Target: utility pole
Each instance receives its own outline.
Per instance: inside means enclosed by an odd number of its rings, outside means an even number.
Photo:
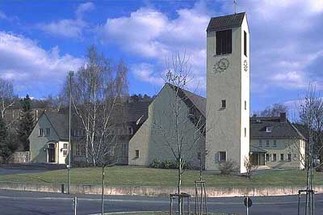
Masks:
[[[105,171],[105,166],[107,165],[103,164],[102,167],[102,181],[101,185],[102,185],[101,202],[101,215],[104,215],[104,191],[105,193],[104,189],[104,185]]]
[[[68,163],[67,167],[68,173],[68,182],[67,193],[70,194],[70,177],[71,159],[71,116],[72,118],[71,114],[72,96],[72,77],[74,74],[73,70],[72,72],[71,70],[69,73],[69,106],[68,123],[68,157]]]

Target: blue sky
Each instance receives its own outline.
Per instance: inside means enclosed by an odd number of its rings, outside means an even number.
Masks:
[[[186,53],[190,60],[192,80],[189,84],[189,88],[198,94],[205,95],[205,82],[206,28],[210,17],[233,13],[233,0],[203,0],[199,1],[185,0],[141,0],[69,1],[0,0],[0,77],[14,82],[15,92],[21,97],[28,93],[32,97],[41,98],[58,93],[69,70],[77,70],[84,62],[85,51],[89,45],[94,44],[109,58],[115,62],[123,58],[129,69],[129,93],[156,94],[162,88],[165,63],[174,53]],[[251,111],[258,111],[274,103],[283,103],[293,107],[296,101],[303,98],[310,83],[315,85],[318,92],[323,90],[323,0],[237,0],[237,12],[247,11],[251,36]]]

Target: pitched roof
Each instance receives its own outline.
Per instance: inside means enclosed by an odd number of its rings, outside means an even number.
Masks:
[[[68,115],[55,112],[44,112],[44,114],[48,119],[51,124],[52,124],[53,128],[56,132],[60,139],[64,139],[64,140],[68,139]]]
[[[243,19],[245,15],[245,11],[241,13],[233,14],[224,16],[216,17],[212,17],[207,28],[207,32],[214,31],[216,31],[228,29],[239,27],[241,26]]]
[[[194,107],[201,113],[203,117],[206,117],[206,98],[203,97],[198,95],[191,92],[175,86],[169,83],[166,83],[166,85],[168,85],[173,89],[178,89],[179,96],[183,99],[184,103],[185,101],[189,107]]]
[[[288,138],[299,139],[305,139],[303,135],[299,132],[295,126],[284,117],[256,117],[254,116],[250,118],[250,138],[253,139],[261,139],[259,138],[266,139],[273,139],[271,138],[280,139]]]
[[[148,115],[148,107],[151,102],[152,101],[140,101],[138,102],[133,102],[127,103],[127,122],[136,122],[140,119],[141,122],[145,121],[147,119]]]

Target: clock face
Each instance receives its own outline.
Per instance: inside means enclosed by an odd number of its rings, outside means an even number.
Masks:
[[[229,66],[229,60],[225,58],[223,58],[219,60],[213,67],[213,72],[216,73],[221,73],[227,70]]]
[[[246,71],[247,73],[248,69],[248,64],[247,60],[244,60],[243,67],[245,72]]]

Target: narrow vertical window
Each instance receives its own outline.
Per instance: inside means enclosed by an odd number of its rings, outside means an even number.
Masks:
[[[245,99],[244,104],[244,110],[247,110],[247,101]]]
[[[39,130],[39,136],[43,136],[43,129],[41,127]]]
[[[291,162],[291,161],[292,157],[291,159],[292,155],[290,154],[288,154],[288,161]]]
[[[222,108],[226,108],[226,100],[222,100],[221,102],[221,106]]]
[[[244,54],[247,58],[247,34],[245,30],[244,33]]]
[[[232,52],[232,29],[228,29],[230,30],[218,31],[216,33],[216,55],[220,55],[233,53]]]
[[[46,136],[50,136],[50,128],[46,128]]]
[[[284,154],[281,154],[280,156],[280,160],[283,161],[284,161]]]
[[[269,160],[269,156],[270,158],[269,154],[266,154],[266,160],[268,163]]]
[[[276,154],[273,154],[273,158],[272,161],[274,162],[278,161],[277,160]]]
[[[139,158],[140,155],[139,150],[135,150],[135,158]]]
[[[244,137],[248,136],[247,135],[247,131],[245,127],[244,129]]]

